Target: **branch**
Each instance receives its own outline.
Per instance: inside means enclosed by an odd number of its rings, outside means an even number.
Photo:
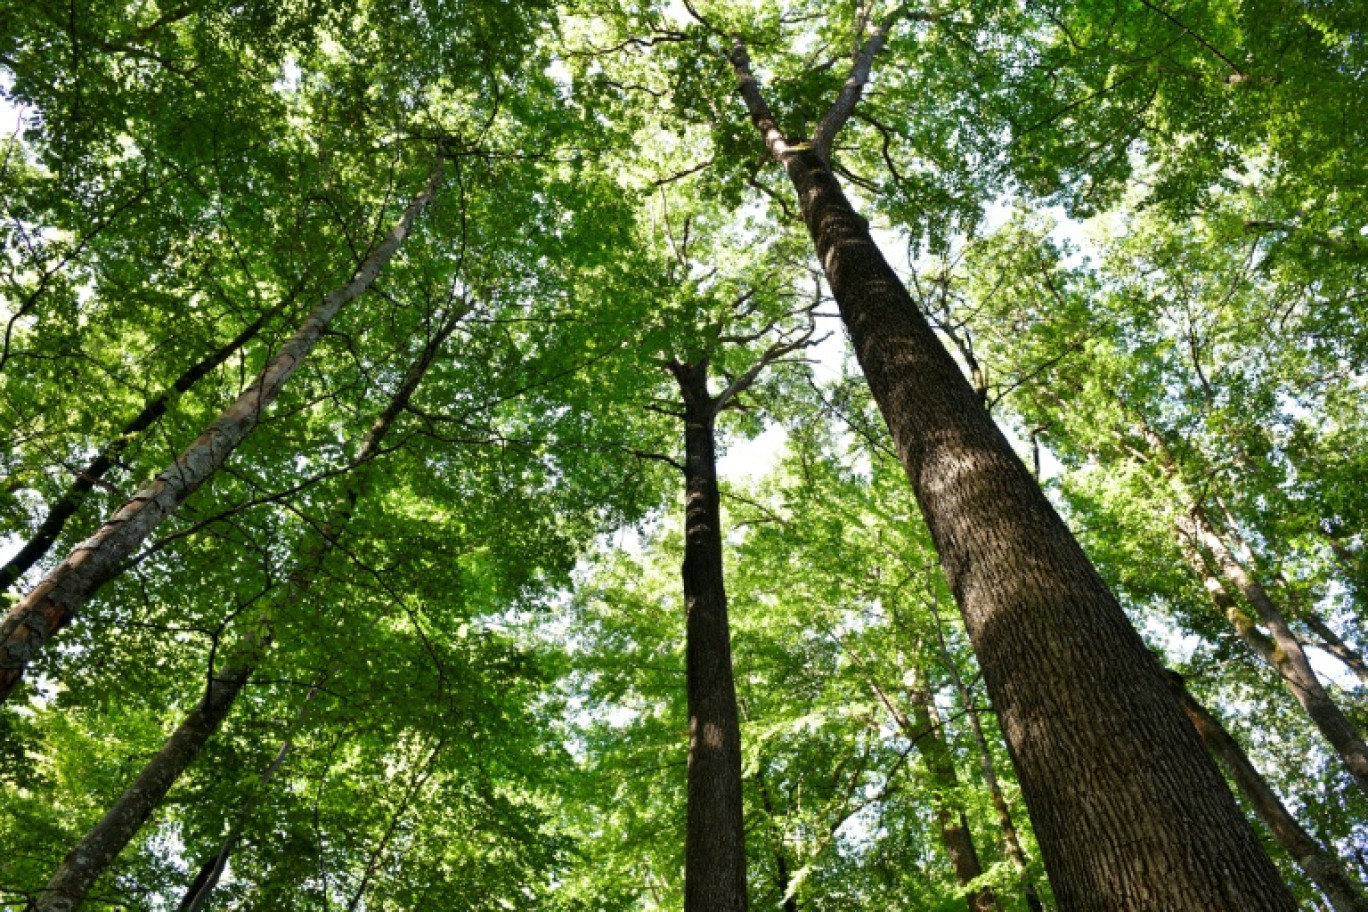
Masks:
[[[811,148],[829,165],[831,146],[836,136],[852,115],[869,79],[874,58],[883,47],[892,28],[903,17],[919,21],[934,21],[938,16],[928,13],[911,11],[906,4],[902,4],[876,26],[869,38],[855,55],[849,75],[838,96],[816,127],[810,141]]]
[[[752,120],[772,157],[782,163],[785,156],[793,150],[761,93],[759,84],[751,69],[751,62],[744,41],[737,37],[728,56],[737,80],[738,87]]]
[[[765,368],[784,356],[811,344],[817,326],[810,308],[808,314],[809,321],[798,336],[791,341],[780,340],[771,345],[749,369],[731,381],[728,385],[714,400],[714,414],[720,413],[735,396],[749,388]]]

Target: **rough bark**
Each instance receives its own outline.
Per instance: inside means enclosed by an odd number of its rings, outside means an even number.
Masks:
[[[1222,598],[1223,586],[1204,572],[1205,568],[1199,562],[1193,569],[1205,577],[1207,589],[1244,641],[1277,672],[1307,715],[1338,754],[1361,789],[1368,794],[1368,744],[1326,690],[1312,668],[1301,643],[1258,578],[1242,565],[1213,526],[1200,504],[1191,501],[1188,508],[1188,520],[1183,531],[1210,554],[1225,581],[1241,594],[1253,608],[1258,621],[1269,633],[1263,635],[1228,593]],[[1196,556],[1189,554],[1188,561],[1193,562]]]
[[[249,681],[270,640],[273,619],[269,609],[260,616],[255,629],[221,671],[212,677],[204,697],[177,727],[132,785],[68,854],[33,907],[34,912],[71,912],[80,906],[93,883],[128,844],[225,720],[240,692]],[[379,453],[382,442],[398,418],[460,318],[454,316],[430,339],[365,435],[354,459],[357,467],[324,527],[325,533],[312,550],[304,569],[294,573],[286,598],[297,598],[308,586],[313,574],[330,552],[338,534],[347,523],[362,492],[367,466]],[[217,854],[201,871],[182,904],[183,909],[202,910],[240,836],[250,804],[235,821]],[[261,780],[267,784],[287,755],[290,743],[288,738]],[[315,695],[311,690],[306,705]]]
[[[327,294],[251,384],[171,465],[140,490],[91,537],[77,547],[9,612],[0,626],[0,701],[7,699],[32,658],[118,568],[167,516],[213,475],[254,426],[342,307],[364,293],[410,233],[415,220],[435,194],[442,170],[440,157],[427,184],[381,241],[371,250],[349,281]]]
[[[166,413],[169,403],[175,396],[185,392],[247,344],[273,315],[283,308],[283,303],[263,313],[229,342],[203,358],[180,375],[170,388],[151,399],[137,415],[123,426],[116,437],[107,443],[85,467],[77,472],[75,479],[52,505],[43,521],[16,554],[0,568],[0,593],[4,592],[17,580],[45,556],[62,532],[68,520],[79,510],[87,495],[103,478],[136,436],[147,429]]]
[[[1332,854],[1303,828],[1252,763],[1240,745],[1219,722],[1187,690],[1182,676],[1174,673],[1171,677],[1172,686],[1183,707],[1208,749],[1234,780],[1248,807],[1256,813],[1272,834],[1324,895],[1337,912],[1368,912],[1368,901]]]
[[[1005,734],[1059,907],[1065,910],[1287,910],[1297,907],[1164,680],[1163,671],[921,314],[817,151],[787,143],[759,92],[743,46],[731,54],[741,93],[766,146],[785,167],[870,389],[889,427],[964,619]]]
[[[685,552],[682,575],[686,607],[686,669],[690,740],[688,765],[685,891],[685,912],[744,912],[748,908],[742,798],[742,768],[738,709],[733,675],[724,576],[714,431],[717,404],[707,389],[707,361],[672,366],[685,403]]]

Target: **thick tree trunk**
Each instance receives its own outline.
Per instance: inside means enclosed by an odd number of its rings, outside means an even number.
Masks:
[[[271,611],[267,611],[232,659],[212,679],[206,694],[148,763],[132,787],[127,790],[88,834],[69,852],[33,908],[37,912],[71,912],[80,906],[91,886],[131,840],[224,721],[244,686],[248,683],[270,639]],[[368,465],[379,453],[382,442],[402,412],[460,317],[453,316],[429,339],[388,402],[367,431],[358,450],[355,470],[307,563],[308,570],[296,572],[289,585],[291,599],[303,593],[313,573],[330,552],[340,530],[346,525],[362,492]],[[235,823],[214,859],[203,868],[182,904],[183,908],[203,909],[240,835],[248,807]],[[283,761],[290,745],[288,738],[261,780],[266,784]]]
[[[188,390],[197,382],[245,346],[260,330],[271,316],[284,307],[283,303],[260,315],[232,340],[187,369],[169,388],[149,401],[138,415],[124,425],[117,436],[103,447],[50,508],[47,515],[32,536],[14,556],[0,568],[0,593],[2,593],[46,555],[63,530],[68,520],[79,510],[86,496],[105,475],[136,436],[148,428],[165,413],[172,398]]]
[[[908,733],[923,757],[932,787],[932,801],[942,841],[961,887],[966,887],[984,874],[967,820],[955,797],[959,788],[958,775],[939,715],[924,684],[919,683],[907,690],[912,712]],[[987,886],[966,892],[969,909],[973,912],[1000,912],[1001,906],[993,890]]]
[[[0,625],[0,702],[9,696],[28,663],[52,635],[62,628],[149,534],[216,471],[248,433],[322,335],[329,323],[342,307],[366,291],[409,234],[416,219],[435,194],[442,170],[440,158],[425,188],[412,201],[398,221],[363,261],[349,282],[331,291],[310,313],[296,333],[267,364],[249,388],[165,470],[108,519],[96,534],[81,544],[12,609]]]
[[[738,710],[733,676],[724,577],[714,433],[715,404],[707,389],[707,360],[690,365],[673,366],[685,402],[686,504],[683,582],[686,606],[686,669],[690,740],[689,748],[685,888],[685,912],[745,912],[748,905],[742,799],[742,769]]]
[[[792,147],[781,155],[864,373],[893,437],[961,610],[1007,740],[1057,900],[1064,910],[1294,910],[1293,901],[1164,680],[1162,670],[1055,511],[1001,433],[872,240],[867,221],[855,213],[818,151]],[[763,135],[773,129],[751,108]]]
[[[1189,505],[1187,531],[1212,556],[1221,574],[1253,607],[1259,621],[1270,633],[1265,637],[1231,598],[1222,599],[1219,581],[1207,581],[1207,589],[1247,644],[1280,675],[1290,691],[1312,721],[1339,755],[1361,789],[1368,794],[1368,746],[1356,728],[1330,696],[1311,667],[1302,645],[1259,580],[1240,563],[1210,522],[1200,505],[1193,503]],[[1193,569],[1206,577],[1200,562]],[[1190,553],[1189,560],[1200,559]]]
[[[1338,912],[1368,912],[1368,902],[1335,858],[1301,826],[1252,763],[1240,745],[1219,722],[1187,690],[1182,676],[1174,673],[1171,678],[1173,688],[1185,711],[1211,753],[1229,773],[1249,806]]]

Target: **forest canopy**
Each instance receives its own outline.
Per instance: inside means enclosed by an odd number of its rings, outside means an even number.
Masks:
[[[1368,4],[1361,0],[1064,0],[508,2],[504,0],[0,0],[0,910],[694,911],[1368,910]]]

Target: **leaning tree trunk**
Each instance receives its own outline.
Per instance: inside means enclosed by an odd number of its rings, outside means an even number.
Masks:
[[[221,671],[212,676],[206,693],[159,750],[148,762],[138,777],[101,819],[64,858],[45,889],[30,906],[31,912],[73,912],[80,907],[93,884],[131,840],[213,733],[217,730],[250,677],[265,638],[250,637],[247,646]]]
[[[748,906],[742,800],[742,770],[738,709],[733,675],[724,576],[714,432],[716,404],[707,390],[707,361],[673,367],[685,404],[685,464],[686,504],[683,582],[686,607],[686,670],[690,741],[688,766],[684,912],[745,912]]]
[[[68,520],[79,510],[87,495],[103,478],[136,436],[148,428],[165,413],[173,397],[188,390],[197,382],[245,346],[260,330],[268,319],[284,307],[283,303],[264,312],[233,339],[184,371],[169,388],[150,400],[138,414],[124,425],[117,436],[105,445],[87,465],[77,473],[75,479],[52,505],[43,521],[16,554],[0,568],[0,593],[2,593],[46,555],[62,532]]]
[[[1172,686],[1184,709],[1212,755],[1226,768],[1250,807],[1264,823],[1272,834],[1330,902],[1336,912],[1368,912],[1368,902],[1334,856],[1303,828],[1252,763],[1240,745],[1219,722],[1189,692],[1181,675],[1173,673],[1171,677]]]
[[[273,619],[268,610],[222,671],[212,676],[205,696],[170,735],[161,750],[151,758],[135,782],[66,856],[32,907],[33,912],[72,912],[83,903],[91,886],[134,837],[224,721],[244,686],[248,683],[270,639]],[[460,318],[454,315],[429,339],[384,408],[368,430],[355,457],[356,468],[308,561],[309,571],[295,571],[286,598],[296,598],[308,588],[312,575],[327,556],[361,495],[370,464],[379,453],[382,442],[402,412]],[[203,908],[241,832],[237,822],[217,854],[200,872],[191,893],[191,908]],[[267,783],[286,755],[284,746],[262,780]]]
[[[938,715],[931,703],[930,693],[920,681],[907,690],[913,712],[910,717],[895,703],[872,676],[869,683],[876,696],[923,758],[932,790],[931,798],[940,838],[960,886],[966,888],[984,873],[967,820],[955,797],[959,788],[958,774]],[[1001,906],[991,887],[970,890],[965,894],[970,912],[1000,912]]]
[[[1361,652],[1348,644],[1315,612],[1311,610],[1301,612],[1300,619],[1319,640],[1313,644],[1323,649],[1352,671],[1362,683],[1368,684],[1368,664]]]
[[[892,434],[965,621],[1006,737],[1058,903],[1065,910],[1292,910],[1296,906],[1165,683],[1162,670],[1043,493],[1007,442],[872,240],[867,221],[856,214],[819,155],[800,149],[785,157],[786,167],[864,373]]]
[[[891,23],[885,21],[857,55],[848,80],[808,144],[790,144],[762,96],[743,43],[735,43],[729,56],[743,98],[765,148],[785,167],[862,370],[890,431],[963,616],[1009,747],[1058,904],[1065,910],[1190,910],[1295,910],[1293,900],[1165,682],[1162,669],[873,242],[868,222],[854,211],[829,166],[832,139],[855,107]]]
[[[443,169],[440,156],[424,189],[411,202],[395,225],[365,258],[349,282],[328,293],[310,313],[296,333],[267,364],[255,380],[167,469],[133,495],[132,499],[109,518],[95,535],[79,545],[11,610],[0,625],[0,702],[9,697],[29,662],[52,635],[61,629],[153,530],[212,475],[259,421],[261,415],[311,350],[340,309],[366,291],[409,234],[416,219],[434,196]]]
[[[1248,645],[1277,672],[1309,718],[1335,750],[1361,789],[1368,794],[1368,744],[1324,687],[1312,668],[1301,643],[1259,580],[1240,563],[1213,526],[1201,506],[1193,502],[1189,506],[1185,532],[1211,555],[1224,580],[1236,589],[1254,609],[1258,620],[1269,632],[1268,637],[1257,629],[1227,592],[1222,599],[1222,584],[1206,575],[1199,556],[1189,551],[1187,556],[1195,571],[1205,576],[1208,591]]]

